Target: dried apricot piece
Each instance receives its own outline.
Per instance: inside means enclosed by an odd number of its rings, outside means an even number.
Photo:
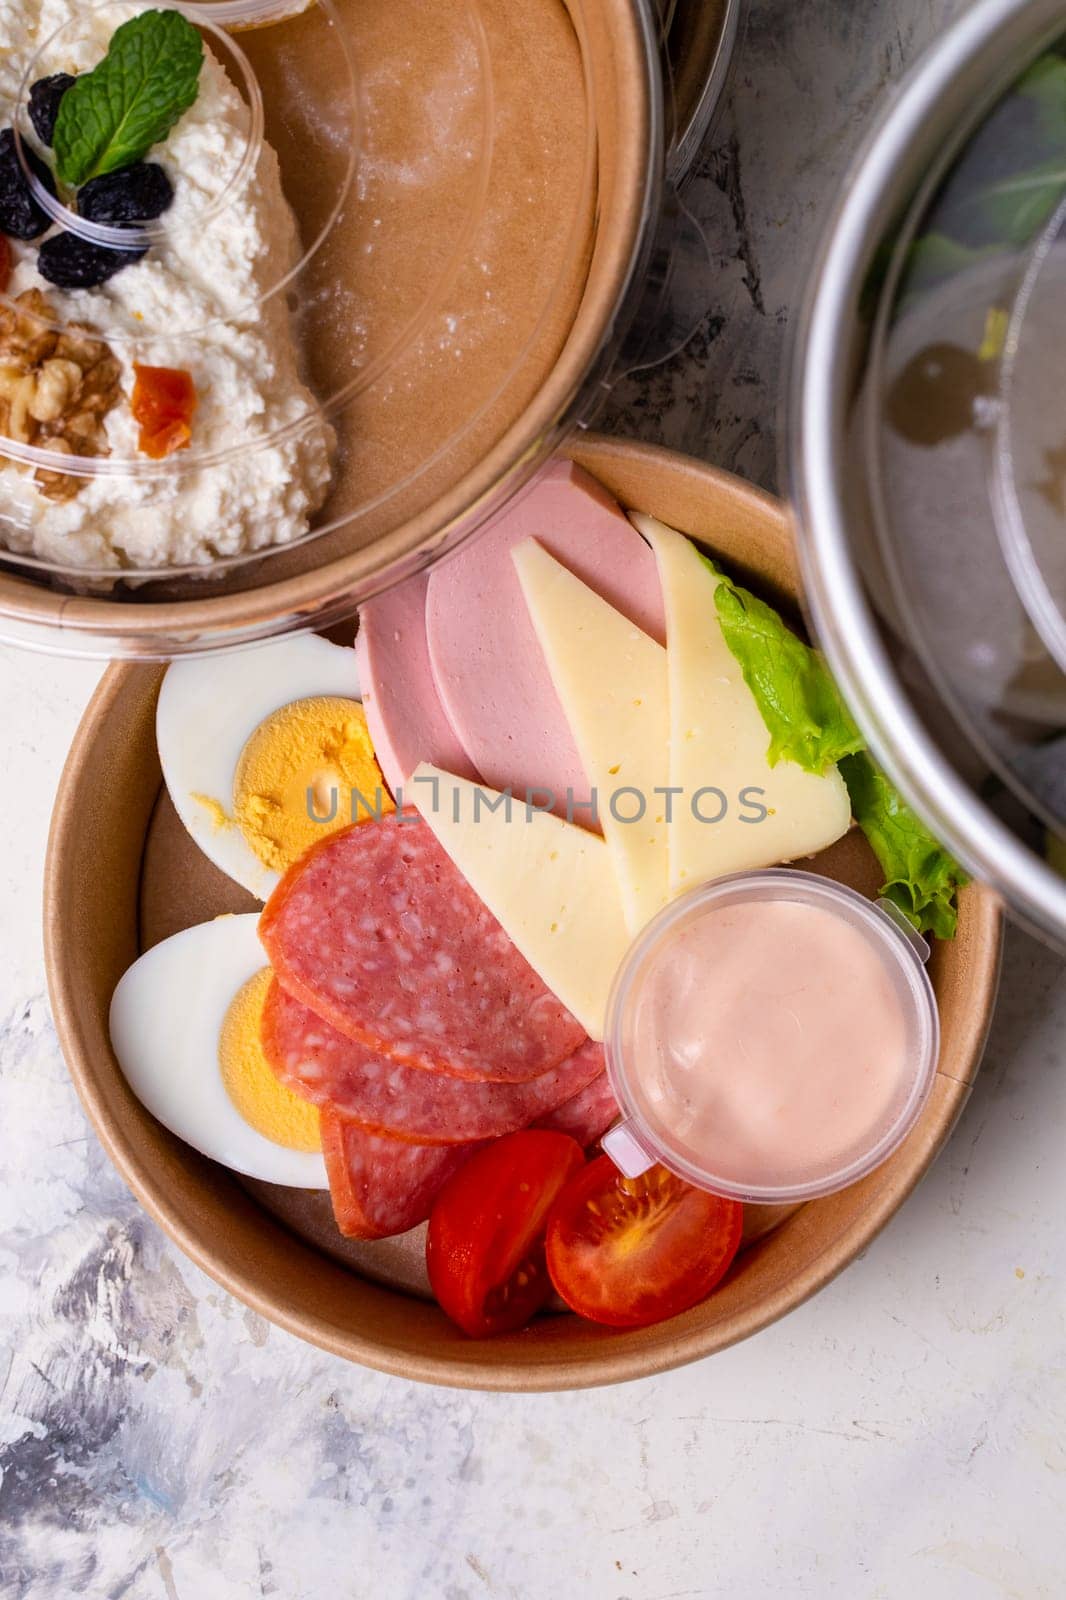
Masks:
[[[192,434],[192,423],[198,399],[194,381],[189,372],[177,369],[151,367],[134,364],[135,382],[131,403],[134,418],[140,425],[139,449],[154,460],[161,460],[178,451],[188,448]]]

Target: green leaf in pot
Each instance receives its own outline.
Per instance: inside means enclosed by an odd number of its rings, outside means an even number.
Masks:
[[[151,147],[162,140],[196,100],[204,51],[201,35],[179,12],[154,10],[141,13],[115,30],[106,57],[90,72],[78,78],[62,99],[55,129],[54,146],[58,174],[67,185],[76,186],[141,160]]]
[[[959,239],[970,242],[974,251],[990,246],[1022,248],[1034,238],[1054,213],[1066,192],[1066,155],[1065,151],[1025,170],[1000,176],[973,191],[952,208],[942,223]]]
[[[1003,99],[993,108],[951,168],[923,221],[922,229],[908,249],[899,290],[897,311],[906,307],[912,297],[946,281],[981,262],[1030,245],[1066,195],[1066,57],[1051,50],[1038,58]],[[887,273],[892,248],[887,247],[876,262],[865,306],[869,315]]]
[[[1066,143],[1066,58],[1055,52],[1048,52],[1040,57],[1025,74],[1018,84],[1018,93],[1033,103],[1041,131],[1053,143]]]
[[[982,260],[992,258],[1000,253],[995,245],[976,249],[961,243],[936,230],[918,237],[909,251],[902,285],[901,303],[907,303],[911,297],[948,280]]]
[[[954,938],[957,922],[956,892],[969,878],[916,816],[867,752],[847,756],[839,765],[849,792],[853,813],[875,853],[886,879],[880,893],[891,900],[917,929],[943,939]]]

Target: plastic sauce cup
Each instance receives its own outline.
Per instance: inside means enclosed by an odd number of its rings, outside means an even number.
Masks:
[[[862,1178],[891,1155],[915,1124],[931,1091],[940,1047],[936,998],[924,966],[930,949],[889,901],[874,903],[830,879],[788,868],[720,878],[671,904],[641,933],[618,974],[609,1004],[605,1045],[608,1075],[623,1116],[602,1143],[623,1174],[633,1178],[658,1162],[692,1184],[741,1201],[776,1204],[822,1197]]]

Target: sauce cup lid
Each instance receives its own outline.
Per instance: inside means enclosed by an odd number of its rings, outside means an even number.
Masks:
[[[925,968],[930,947],[890,901],[873,902],[838,882],[803,870],[782,868],[729,875],[704,885],[667,906],[638,937],[616,979],[608,1007],[605,1047],[608,1074],[623,1117],[604,1138],[603,1147],[626,1177],[635,1177],[658,1162],[696,1186],[745,1202],[771,1204],[799,1202],[824,1196],[861,1179],[889,1157],[915,1125],[931,1090],[939,1054],[939,1017],[933,988]],[[905,1042],[898,1086],[858,1146],[852,1137],[846,1148],[812,1157],[803,1172],[768,1177],[769,1159],[759,1158],[750,1171],[738,1170],[712,1152],[695,1150],[656,1117],[648,1097],[640,1089],[640,1062],[648,1041],[638,1037],[637,1020],[655,975],[669,971],[686,933],[723,910],[762,904],[804,906],[825,912],[859,936],[888,978],[902,1021]]]

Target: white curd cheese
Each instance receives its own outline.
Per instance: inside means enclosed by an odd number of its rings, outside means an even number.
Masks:
[[[12,244],[16,262],[8,295],[39,287],[57,311],[57,320],[88,323],[108,341],[122,369],[122,397],[106,419],[111,461],[129,465],[119,476],[88,477],[75,498],[58,504],[39,494],[31,474],[0,458],[0,543],[18,552],[77,568],[158,568],[201,563],[290,542],[304,535],[329,490],[334,435],[301,377],[285,291],[275,288],[298,261],[296,222],[283,193],[277,157],[262,144],[246,183],[232,186],[248,147],[250,112],[220,63],[207,51],[197,101],[165,140],[146,157],[166,168],[176,199],[164,218],[166,238],[101,288],[64,292],[43,281],[36,270],[37,244]],[[55,31],[79,19],[45,55],[42,71],[86,72],[103,58],[116,26],[145,7],[107,6],[95,14],[76,0],[5,0],[0,12],[0,127],[13,122],[21,79],[31,60]],[[169,458],[164,472],[145,473],[130,403],[135,364],[188,369],[196,385],[198,403],[190,450]],[[215,464],[197,465],[198,459],[221,456]]]

